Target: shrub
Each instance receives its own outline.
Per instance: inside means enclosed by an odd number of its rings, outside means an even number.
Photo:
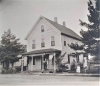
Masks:
[[[91,73],[100,74],[100,67],[91,67],[87,69],[87,73]]]
[[[76,71],[76,67],[75,64],[71,64],[71,71]]]
[[[69,70],[68,73],[76,73],[76,71],[73,71]]]
[[[2,68],[1,73],[4,74],[10,74],[14,72],[15,71],[11,68]]]
[[[2,68],[1,71],[2,74],[5,74],[7,70],[4,68]]]
[[[21,67],[16,67],[14,68],[2,68],[1,71],[2,74],[9,74],[16,73],[20,71],[21,71]]]
[[[15,67],[16,72],[20,72],[21,70],[21,66],[16,66],[18,67]]]
[[[67,72],[66,68],[67,70],[68,68],[69,67],[64,65],[66,64],[61,64],[56,71],[57,72]]]
[[[9,74],[13,73],[13,69],[11,68],[10,67],[7,71],[8,75]]]
[[[53,71],[49,71],[49,73],[53,73]]]

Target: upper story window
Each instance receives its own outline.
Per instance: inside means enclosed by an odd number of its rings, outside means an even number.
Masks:
[[[33,40],[32,43],[32,49],[35,49],[36,47],[35,40]]]
[[[42,25],[41,28],[41,32],[44,32],[44,25]]]
[[[66,41],[64,41],[64,46],[66,46]]]
[[[44,37],[43,39],[42,37],[41,42],[41,47],[45,47]]]
[[[51,36],[51,46],[55,46],[55,40],[54,36]]]

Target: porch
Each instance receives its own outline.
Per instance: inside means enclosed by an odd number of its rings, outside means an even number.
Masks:
[[[27,62],[26,69],[28,71],[44,71],[53,70],[55,72],[57,68],[56,59],[60,56],[60,52],[62,51],[55,49],[44,49],[40,50],[37,50],[29,52],[23,53],[22,56],[23,56],[22,59],[27,58]],[[24,65],[24,61],[23,59],[21,67],[21,71],[25,70],[23,69]]]

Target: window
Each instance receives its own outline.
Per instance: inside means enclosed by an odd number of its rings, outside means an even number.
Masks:
[[[41,28],[41,32],[44,32],[44,26],[42,24]]]
[[[51,36],[51,46],[55,46],[55,40],[54,36]]]
[[[44,37],[43,39],[42,37],[41,42],[41,47],[45,47]]]
[[[66,46],[66,41],[64,41],[64,46]]]
[[[68,63],[70,63],[70,56],[68,54]]]
[[[43,43],[45,42],[41,43],[41,47],[45,47],[45,43]]]
[[[33,40],[32,47],[32,49],[35,49],[36,48],[35,41],[36,40]]]
[[[33,57],[33,65],[35,65],[35,57]]]
[[[77,56],[77,63],[79,63],[79,56]]]

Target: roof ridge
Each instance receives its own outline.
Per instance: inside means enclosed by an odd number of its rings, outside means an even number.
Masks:
[[[71,29],[60,24],[55,22],[54,21],[47,18],[43,16],[40,16],[51,21],[57,24],[62,26],[63,27],[71,30]]]
[[[57,26],[58,24],[60,27],[63,27],[62,29],[59,29],[61,32],[65,33],[66,35],[65,30],[68,30],[69,32],[73,32],[74,33],[74,35],[77,35],[72,37],[74,37],[78,39],[81,39],[81,37],[75,32],[73,30],[67,27],[64,26],[62,25],[53,21],[45,17],[43,15],[42,18],[46,19],[49,22],[55,27],[55,25]],[[70,34],[70,37],[72,34]],[[58,28],[56,27],[58,29]],[[62,31],[61,30],[62,30]],[[68,34],[67,35],[68,35]],[[76,37],[77,36],[77,37]]]

